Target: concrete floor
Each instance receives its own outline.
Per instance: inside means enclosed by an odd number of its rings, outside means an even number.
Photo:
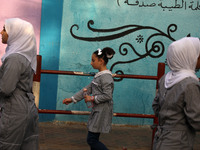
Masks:
[[[39,144],[40,150],[90,150],[90,149],[86,142],[87,130],[85,123],[79,123],[59,122],[41,122],[39,125],[40,130],[39,139]],[[124,146],[125,147],[129,150],[151,150],[152,131],[149,126],[125,126],[113,125],[111,133],[107,134],[102,134],[100,137],[100,141],[101,141],[107,146],[109,150],[122,150]],[[197,136],[195,143],[194,150],[199,150],[200,148],[200,133],[198,133]]]

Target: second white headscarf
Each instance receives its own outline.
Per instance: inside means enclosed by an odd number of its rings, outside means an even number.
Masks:
[[[35,36],[33,26],[28,22],[18,18],[10,18],[12,19],[7,19],[5,22],[5,28],[8,35],[8,38],[7,45],[5,53],[1,59],[2,61],[2,63],[5,59],[7,57],[11,54],[16,53],[18,53],[26,57],[31,64],[32,69],[36,72],[37,58],[36,59],[37,53],[36,41]]]
[[[195,74],[195,70],[197,62],[200,52],[200,42],[198,38],[192,37],[185,37],[181,39],[176,41],[171,44],[170,45],[167,52],[167,62],[169,67],[171,71],[166,74],[165,81],[165,87],[168,88],[172,87],[174,85],[179,82],[188,77],[191,77],[198,81],[199,80]]]

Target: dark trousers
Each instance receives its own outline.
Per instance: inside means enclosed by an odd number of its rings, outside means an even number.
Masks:
[[[91,148],[91,150],[108,150],[104,144],[99,141],[99,139],[100,133],[95,133],[88,131],[87,142],[90,146]]]

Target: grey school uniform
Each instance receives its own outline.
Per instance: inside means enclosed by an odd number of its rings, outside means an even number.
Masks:
[[[94,96],[95,98],[94,106],[89,117],[88,124],[88,129],[90,132],[99,133],[107,133],[110,131],[111,127],[113,112],[113,98],[112,100],[113,95],[114,83],[111,72],[108,70],[104,70],[106,71],[102,71],[96,74],[93,80],[89,85],[85,87],[88,91],[87,90],[88,95],[90,94]],[[83,89],[82,89],[72,97],[72,98],[74,102],[82,100],[84,98],[83,93]]]
[[[190,77],[186,78],[168,89],[164,88],[164,82],[165,78],[163,76],[159,82],[159,90],[153,102],[153,109],[155,113],[159,119],[159,124],[158,129],[155,135],[154,142],[153,150],[192,150],[195,137],[195,132],[200,130],[200,86],[197,81]]]
[[[0,69],[0,108],[1,106],[0,115],[0,150],[38,150],[38,114],[36,106],[35,107],[34,97],[32,93],[33,71],[28,60],[23,56],[19,54],[10,54],[4,61]]]

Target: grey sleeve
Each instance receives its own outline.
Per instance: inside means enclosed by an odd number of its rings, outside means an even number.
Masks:
[[[11,94],[15,89],[20,78],[22,67],[22,66],[18,60],[14,57],[7,57],[2,65],[1,69],[2,73],[0,80],[0,94],[3,96],[7,96],[11,95]]]
[[[197,131],[200,131],[200,89],[199,85],[195,84],[191,84],[187,86],[187,90],[185,90],[185,102],[186,104],[184,110],[185,113],[189,124]]]
[[[158,93],[157,91],[156,96],[153,101],[152,106],[154,112],[157,118],[160,110],[159,101],[159,91]]]
[[[165,78],[165,76],[164,76],[159,80],[158,85],[158,89],[156,91],[156,95],[152,103],[152,108],[156,117],[158,117],[160,109],[160,101],[159,103],[160,99],[159,97],[162,95],[160,95],[161,85],[165,84],[163,83]]]
[[[84,94],[83,89],[86,88],[87,90],[87,94],[90,95],[92,90],[91,89],[91,82],[90,84],[83,88],[73,96],[72,97],[73,102],[75,103],[82,100],[84,98]]]
[[[102,75],[101,80],[102,93],[98,95],[95,95],[95,102],[97,103],[101,103],[107,101],[112,100],[113,95],[114,83],[112,76],[109,74],[104,74],[106,75]]]

